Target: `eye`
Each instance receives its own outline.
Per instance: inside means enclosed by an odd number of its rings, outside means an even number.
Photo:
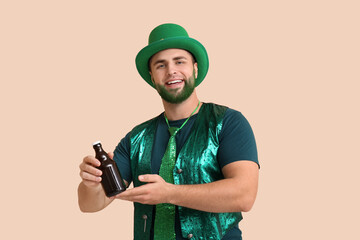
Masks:
[[[156,69],[164,68],[165,66],[165,64],[158,64],[156,67]]]
[[[175,63],[179,64],[183,64],[185,62],[183,61],[178,61]]]

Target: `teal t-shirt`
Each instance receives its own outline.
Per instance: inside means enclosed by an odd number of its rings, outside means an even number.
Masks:
[[[219,147],[217,157],[219,164],[221,168],[232,162],[242,160],[249,160],[258,163],[257,149],[254,135],[249,123],[243,115],[239,112],[229,108],[225,113],[222,130],[219,135]],[[166,149],[170,136],[166,122],[163,114],[161,114],[159,120],[155,136],[154,144],[152,152],[151,163],[152,174],[158,174],[160,169],[161,161]],[[130,183],[132,180],[132,176],[130,164],[130,136],[129,132],[119,143],[114,152],[114,159],[117,164],[123,178]],[[195,113],[188,121],[180,131],[176,135],[177,155],[185,143],[191,131],[193,125],[197,117]],[[225,235],[222,240],[242,240],[240,229],[236,226]],[[177,240],[182,240],[187,239],[181,237],[180,221],[178,216],[178,212],[176,210],[176,220],[175,224]],[[180,127],[186,119],[182,119],[175,121],[169,121],[170,127]]]

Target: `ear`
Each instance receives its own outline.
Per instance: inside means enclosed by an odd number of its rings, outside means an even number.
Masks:
[[[196,79],[198,75],[198,67],[197,62],[194,63],[194,67],[195,79]]]

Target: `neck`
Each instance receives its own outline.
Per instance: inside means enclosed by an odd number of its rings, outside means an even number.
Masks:
[[[174,104],[166,102],[167,101],[162,100],[163,102],[164,107],[166,116],[170,121],[178,120],[186,118],[188,118],[197,106],[199,101],[199,100],[196,94],[196,93],[195,89],[194,91],[190,97],[183,102],[178,104]],[[196,114],[199,110],[202,104],[201,102],[199,106],[199,107],[195,113],[193,114]]]

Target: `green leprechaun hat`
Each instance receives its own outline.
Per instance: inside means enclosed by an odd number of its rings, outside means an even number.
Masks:
[[[194,39],[190,38],[188,34],[184,28],[176,24],[167,23],[158,26],[152,30],[149,36],[148,45],[139,52],[136,57],[136,66],[139,73],[144,80],[150,85],[154,88],[149,72],[148,63],[151,57],[158,52],[163,50],[172,48],[183,49],[189,51],[194,57],[198,65],[198,76],[195,81],[195,86],[197,86],[202,82],[206,75],[208,71],[209,65],[209,61],[206,49],[201,43]]]

